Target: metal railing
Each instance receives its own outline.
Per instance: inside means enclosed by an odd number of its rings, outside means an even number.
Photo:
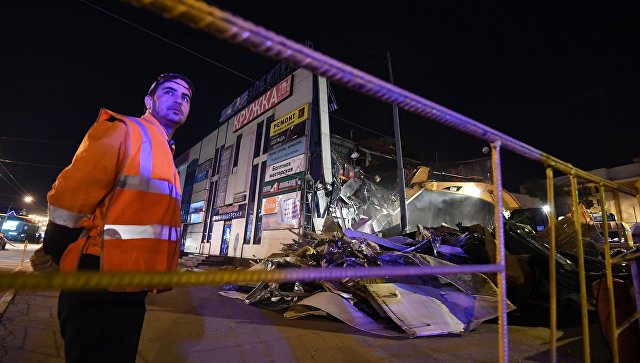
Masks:
[[[242,45],[258,53],[279,60],[284,60],[295,66],[303,67],[334,82],[353,90],[391,104],[489,142],[492,147],[492,168],[494,192],[496,196],[495,211],[497,254],[495,267],[498,272],[499,307],[499,356],[501,363],[508,359],[508,340],[506,306],[506,276],[504,256],[504,238],[502,208],[502,183],[500,159],[500,146],[547,166],[548,205],[554,206],[553,181],[553,168],[570,175],[575,226],[577,234],[584,361],[590,361],[588,316],[584,258],[578,203],[577,178],[597,183],[600,187],[601,212],[604,217],[605,261],[611,318],[611,332],[617,338],[611,267],[603,189],[607,187],[616,192],[635,195],[634,191],[598,177],[473,120],[377,78],[294,42],[215,7],[196,0],[127,0],[136,6],[144,6],[169,18],[177,20],[197,29],[205,31],[225,40]],[[549,264],[550,282],[550,316],[551,360],[555,362],[557,354],[557,333],[556,274],[555,263],[556,247],[554,223],[550,223],[551,233]],[[613,360],[618,361],[617,342],[615,338],[612,346]],[[555,221],[555,211],[552,211],[550,220]]]
[[[144,7],[230,42],[239,44],[263,55],[279,60],[284,60],[292,65],[305,68],[334,82],[356,91],[471,135],[491,144],[494,194],[497,200],[495,204],[496,264],[424,267],[407,266],[399,267],[282,270],[262,271],[225,271],[190,273],[102,273],[96,272],[18,275],[10,279],[0,279],[0,288],[39,289],[92,289],[139,286],[183,286],[264,281],[304,281],[324,279],[340,279],[348,277],[370,277],[497,272],[499,313],[499,362],[508,361],[508,331],[506,303],[506,275],[504,255],[504,230],[502,210],[502,182],[500,152],[502,147],[546,166],[548,204],[554,206],[553,181],[553,169],[570,174],[578,246],[584,362],[590,361],[586,287],[580,223],[577,205],[578,199],[576,177],[596,183],[600,186],[602,215],[606,216],[603,191],[605,187],[618,192],[635,195],[634,191],[588,173],[569,164],[469,118],[301,45],[208,4],[193,0],[126,0],[135,5]],[[550,223],[550,317],[551,361],[556,361],[557,351],[556,273],[555,266],[556,244],[554,223]],[[605,238],[606,269],[610,308],[614,314],[614,303],[608,242]],[[616,339],[620,329],[616,328],[616,319],[612,316],[610,329]],[[612,349],[614,362],[618,361],[617,345],[614,341]],[[551,220],[555,221],[555,211],[551,210]],[[607,223],[603,223],[605,231],[607,237]]]

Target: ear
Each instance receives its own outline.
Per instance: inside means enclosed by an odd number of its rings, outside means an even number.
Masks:
[[[144,99],[145,106],[148,111],[151,107],[152,103],[152,97],[150,95],[146,95]]]

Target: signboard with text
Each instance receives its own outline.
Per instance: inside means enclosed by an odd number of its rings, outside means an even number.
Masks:
[[[262,210],[262,226],[263,230],[271,230],[293,228],[298,228],[300,224],[300,192],[294,192],[273,197],[263,199]]]
[[[290,75],[257,99],[248,106],[238,113],[232,118],[233,124],[233,132],[237,131],[258,117],[277,105],[291,94],[293,76]]]
[[[262,189],[262,196],[271,196],[288,192],[298,189],[302,183],[301,179],[304,178],[305,174],[304,172],[300,172],[292,175],[281,178],[276,180],[265,182]]]
[[[299,107],[293,111],[274,121],[272,123],[270,126],[270,136],[273,136],[291,127],[304,121],[308,118],[309,112],[309,107],[308,103]]]
[[[246,204],[239,205],[235,205],[217,208],[213,212],[212,221],[216,222],[217,221],[234,219],[241,218],[245,217],[246,208]]]
[[[267,166],[275,164],[287,159],[297,156],[306,152],[306,138],[298,138],[293,141],[287,144],[270,151],[269,152],[267,158]]]
[[[286,160],[267,167],[264,181],[266,182],[277,179],[282,177],[300,172],[306,170],[306,154],[302,154]]]
[[[269,151],[273,150],[294,140],[299,138],[303,138],[306,134],[306,129],[307,121],[302,122],[297,124],[276,135],[269,137],[269,141],[268,148]]]

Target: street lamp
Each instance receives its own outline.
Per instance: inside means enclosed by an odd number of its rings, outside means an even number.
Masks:
[[[26,203],[30,203],[34,201],[34,199],[32,196],[28,195],[27,195],[23,197],[23,201]],[[9,212],[10,213],[13,203],[12,200],[9,204],[9,206],[7,209],[6,215],[8,216]]]

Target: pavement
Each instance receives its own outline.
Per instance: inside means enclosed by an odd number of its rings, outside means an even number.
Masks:
[[[279,312],[262,309],[220,295],[221,288],[217,286],[180,288],[156,295],[148,295],[147,310],[136,363],[157,362],[226,362],[419,362],[498,362],[498,326],[494,323],[486,323],[463,336],[429,337],[406,339],[383,337],[360,331],[335,319],[323,317],[307,317],[288,320]],[[59,333],[57,318],[57,291],[20,291],[11,294],[5,310],[0,310],[0,362],[40,362],[45,363],[64,362],[63,341]],[[526,326],[509,326],[509,362],[549,362],[549,331],[546,327]],[[579,326],[564,329],[559,334],[558,362],[583,362],[581,330]],[[590,328],[592,361],[607,362],[609,353],[604,343],[597,323]],[[23,267],[22,272],[28,272],[29,267]],[[29,246],[28,251],[38,248]],[[7,256],[0,255],[0,260]]]

